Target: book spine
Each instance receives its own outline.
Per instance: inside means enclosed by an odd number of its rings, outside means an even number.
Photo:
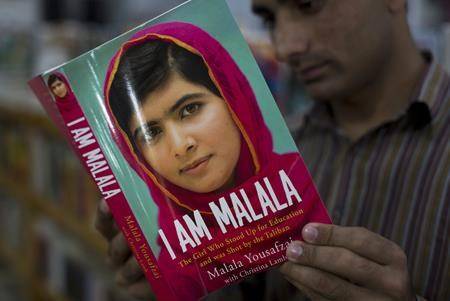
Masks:
[[[105,199],[117,224],[123,233],[129,245],[152,288],[153,293],[155,294],[158,300],[168,300],[166,301],[178,300],[162,273],[159,267],[156,259],[120,187],[88,122],[79,104],[67,114],[63,111],[59,111],[51,96],[47,87],[42,77],[39,76],[29,81],[29,85],[41,103],[48,114],[70,143],[74,151],[95,182],[102,195]]]

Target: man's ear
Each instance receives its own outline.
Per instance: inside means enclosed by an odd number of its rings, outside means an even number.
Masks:
[[[390,12],[393,13],[406,12],[407,6],[407,0],[385,0],[385,2]]]

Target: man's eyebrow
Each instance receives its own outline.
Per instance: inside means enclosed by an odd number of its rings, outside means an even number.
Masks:
[[[272,12],[274,8],[263,4],[253,4],[251,8],[253,12],[254,13],[258,15],[266,15],[272,13]],[[290,0],[276,0],[276,2],[278,5],[282,5],[289,1]]]
[[[253,5],[252,6],[252,12],[258,15],[266,15],[270,13],[270,9],[267,7],[263,5],[257,4]]]
[[[174,105],[172,105],[168,111],[169,114],[173,114],[178,108],[184,104],[184,103],[193,99],[200,98],[206,95],[205,93],[191,93],[183,96],[179,99],[178,99]]]

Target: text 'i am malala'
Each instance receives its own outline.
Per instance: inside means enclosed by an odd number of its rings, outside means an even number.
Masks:
[[[121,192],[116,180],[90,128],[87,124],[85,117],[81,117],[68,123],[67,126],[77,146],[81,151],[81,154],[85,163],[88,167],[91,174],[100,190],[103,197],[107,199]]]
[[[239,189],[239,194],[235,192],[229,194],[230,206],[225,197],[221,197],[218,201],[209,203],[209,206],[218,225],[224,235],[231,226],[235,229],[243,226],[244,223],[249,224],[262,218],[270,214],[269,212],[275,213],[288,207],[296,203],[301,203],[302,199],[288,176],[284,170],[279,170],[278,175],[284,191],[284,196],[278,196],[276,195],[270,182],[266,176],[262,181],[255,181],[254,186],[259,202],[258,208],[253,207],[244,189]],[[202,216],[198,210],[193,211],[193,219],[187,214],[182,217],[183,223],[179,219],[174,220],[174,225],[181,249],[183,253],[187,251],[187,246],[194,248],[201,245],[203,238],[212,239],[211,233],[205,223]],[[174,251],[163,230],[161,228],[158,232],[172,259],[176,258]],[[280,197],[284,197],[284,201],[280,202]]]

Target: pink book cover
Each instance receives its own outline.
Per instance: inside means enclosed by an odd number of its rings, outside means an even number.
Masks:
[[[286,261],[286,248],[291,241],[301,239],[301,229],[308,222],[332,223],[304,163],[248,47],[223,0],[191,0],[58,67],[52,69],[30,80],[29,84],[50,117],[69,140],[75,152],[97,185],[145,274],[158,300],[197,300],[218,289],[274,267]]]

